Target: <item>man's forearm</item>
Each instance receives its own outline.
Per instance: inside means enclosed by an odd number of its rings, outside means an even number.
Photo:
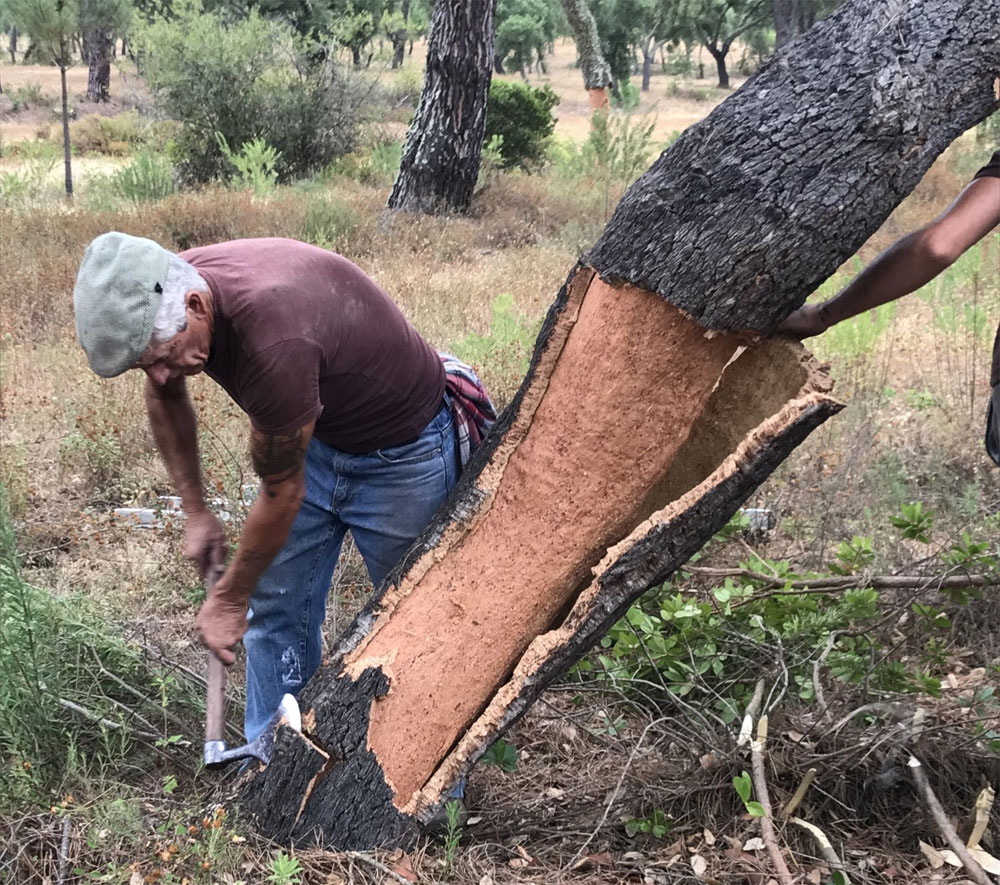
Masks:
[[[298,480],[288,480],[276,495],[260,494],[255,501],[245,523],[237,552],[228,568],[223,591],[229,603],[246,603],[258,581],[285,543],[298,511],[304,491],[304,473]]]
[[[921,247],[921,238],[926,233],[922,229],[905,236],[883,253],[834,298],[819,306],[819,315],[827,327],[863,312],[895,300],[918,289],[930,281],[947,266],[935,258]]]
[[[172,389],[158,386],[147,380],[145,394],[148,417],[156,445],[168,469],[172,482],[180,495],[186,512],[193,513],[205,510],[197,443],[197,423],[195,414],[185,385]]]

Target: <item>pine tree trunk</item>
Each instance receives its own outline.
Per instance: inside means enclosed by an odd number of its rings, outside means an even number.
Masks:
[[[11,59],[11,63],[12,65],[16,64],[16,55],[17,49],[18,31],[16,27],[11,27],[9,35],[9,40],[8,49]]]
[[[87,101],[96,102],[109,102],[110,75],[112,40],[111,35],[99,28],[95,28],[86,30],[83,40],[83,55],[88,64],[88,74]]]
[[[443,211],[466,211],[478,177],[485,126],[488,92],[494,58],[494,0],[440,0],[434,6],[428,48],[425,78],[418,108],[405,142],[400,169],[388,201],[389,208],[432,213]]]
[[[584,88],[589,91],[594,90],[607,90],[611,85],[612,80],[610,67],[604,58],[601,51],[599,35],[596,22],[585,0],[562,0],[562,5],[573,33],[584,81]]]
[[[303,691],[304,735],[282,728],[270,766],[249,772],[240,785],[241,807],[265,835],[280,841],[351,848],[409,844],[452,785],[564,670],[586,653],[645,590],[661,582],[698,550],[808,433],[841,407],[829,396],[830,382],[798,344],[762,339],[872,234],[950,142],[998,108],[992,80],[1000,64],[1000,44],[983,30],[982,21],[1000,21],[1000,0],[909,0],[853,0],[766,64],[700,124],[687,130],[627,192],[598,243],[574,269],[543,323],[528,375],[446,504]]]
[[[62,119],[64,158],[64,179],[66,197],[72,201],[73,195],[73,186],[71,156],[67,78],[66,74],[68,63],[60,60],[61,97],[62,103]],[[66,59],[68,55],[68,48],[64,42],[60,46],[60,59]]]

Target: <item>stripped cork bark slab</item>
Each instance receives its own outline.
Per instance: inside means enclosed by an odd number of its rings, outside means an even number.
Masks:
[[[547,318],[527,380],[448,505],[379,594],[360,615],[299,700],[307,714],[303,735],[286,738],[296,752],[276,752],[269,767],[249,778],[240,803],[270,838],[345,848],[408,844],[456,781],[559,673],[576,661],[644,590],[664,580],[724,524],[746,497],[809,431],[841,407],[829,396],[830,381],[799,345],[709,332],[657,295],[630,285],[611,287],[586,266],[576,269]]]

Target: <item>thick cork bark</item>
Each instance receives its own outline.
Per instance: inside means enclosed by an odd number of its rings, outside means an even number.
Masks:
[[[542,333],[532,370],[484,462],[380,595],[358,618],[339,648],[299,699],[307,713],[306,736],[290,739],[296,753],[276,754],[270,766],[244,786],[243,806],[271,838],[321,842],[341,848],[408,843],[449,787],[562,669],[575,662],[639,593],[682,563],[669,543],[642,554],[641,579],[605,585],[604,580],[634,547],[643,547],[667,521],[680,520],[722,484],[728,490],[684,537],[692,552],[722,524],[761,478],[767,451],[776,465],[789,445],[839,407],[825,395],[830,384],[795,345],[743,348],[738,336],[707,332],[663,299],[632,286],[613,288],[582,268],[565,288]],[[642,358],[654,349],[664,355],[656,361]],[[288,796],[293,776],[299,792]]]

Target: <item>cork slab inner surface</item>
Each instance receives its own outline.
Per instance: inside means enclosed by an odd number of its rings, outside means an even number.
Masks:
[[[403,586],[391,617],[383,616],[365,642],[344,660],[345,670],[356,674],[368,666],[381,666],[391,685],[387,695],[374,703],[368,737],[400,809],[406,809],[442,759],[507,678],[531,641],[554,624],[607,550],[649,514],[649,491],[665,474],[690,433],[739,342],[734,335],[707,336],[702,328],[658,296],[633,287],[612,288],[595,277],[587,290],[575,322],[522,442],[508,459],[488,509],[446,556],[418,574],[415,587]]]

